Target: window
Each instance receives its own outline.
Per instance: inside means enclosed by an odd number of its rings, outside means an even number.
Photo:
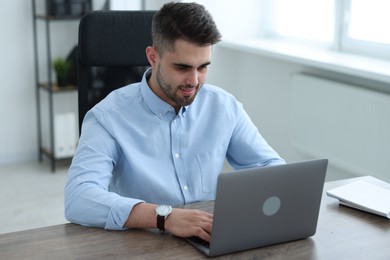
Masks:
[[[387,27],[390,22],[390,16],[387,14],[390,9],[390,1],[386,0],[350,0],[344,11],[345,15],[345,34],[342,34],[340,41],[340,50],[343,51],[357,53],[384,58],[390,58],[390,31]]]
[[[268,6],[270,14],[274,14],[270,18],[270,29],[268,32],[269,36],[274,37],[284,37],[294,39],[302,39],[316,42],[329,43],[333,41],[334,28],[333,23],[333,1],[325,0],[293,0],[295,1],[287,0],[270,0]]]
[[[386,58],[390,58],[390,31],[387,27],[390,23],[390,15],[388,15],[390,8],[390,1],[385,0],[295,0],[262,0],[262,6],[266,11],[261,12],[267,14],[263,16],[263,36],[270,38],[278,38],[286,40],[291,40],[309,43],[316,43],[339,51],[355,53]]]
[[[349,25],[348,29],[347,36],[352,39],[370,42],[373,42],[385,44],[390,44],[390,31],[387,27],[390,23],[390,17],[389,13],[390,9],[390,1],[386,0],[380,0],[360,1],[354,0],[350,2],[349,15]]]

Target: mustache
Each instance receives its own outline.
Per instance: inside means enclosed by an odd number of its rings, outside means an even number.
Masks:
[[[182,85],[178,86],[178,88],[183,89],[187,89],[198,88],[202,85],[198,84],[194,86],[192,85]]]

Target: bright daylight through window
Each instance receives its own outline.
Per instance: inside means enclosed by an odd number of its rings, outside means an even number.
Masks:
[[[348,36],[353,39],[371,42],[374,42],[386,44],[390,44],[390,30],[386,27],[390,25],[390,1],[386,0],[369,0],[364,1],[360,0],[351,1],[350,10],[349,21]]]
[[[270,35],[299,39],[329,43],[333,42],[333,14],[334,12],[333,1],[325,0],[293,0],[295,1],[287,0],[275,0],[271,1],[268,1],[267,6],[269,3],[270,13],[274,14],[270,16],[270,29],[269,33]]]
[[[390,1],[386,0],[296,0],[263,0],[263,8],[269,11],[265,22],[264,35],[271,38],[278,38],[284,40],[304,41],[307,43],[319,43],[326,47],[331,47],[335,50],[346,52],[369,55],[384,58],[390,58],[390,31],[387,27],[390,23]]]

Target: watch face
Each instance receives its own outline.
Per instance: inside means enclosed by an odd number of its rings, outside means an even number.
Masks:
[[[161,205],[156,208],[156,213],[161,216],[166,216],[170,214],[172,210],[172,207],[167,205]]]

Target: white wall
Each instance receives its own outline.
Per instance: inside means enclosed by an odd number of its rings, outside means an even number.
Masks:
[[[261,133],[271,145],[285,159],[289,162],[315,158],[296,150],[298,149],[292,145],[291,138],[293,124],[291,110],[292,95],[291,90],[291,76],[295,73],[304,71],[331,76],[334,74],[326,71],[321,71],[294,63],[288,62],[281,60],[251,54],[244,51],[239,51],[220,46],[216,46],[213,55],[213,63],[211,64],[208,82],[222,87],[235,95],[238,100],[243,103],[245,109]],[[327,180],[331,180],[359,176],[355,173],[344,169],[338,168],[330,162],[327,174]]]
[[[0,116],[1,120],[0,135],[0,165],[5,164],[29,160],[34,160],[38,158],[38,143],[35,81],[35,69],[33,35],[32,0],[18,0],[16,1],[0,1],[0,31],[2,36],[0,38],[0,79],[2,84],[1,88],[0,103]],[[52,49],[52,58],[60,56],[66,57],[77,42],[78,28],[78,21],[73,21],[69,22],[50,22]],[[41,81],[47,80],[47,69],[46,40],[44,30],[45,23],[41,20],[37,22],[39,49],[39,64],[41,68],[39,75]],[[37,13],[43,14],[45,0],[37,0]]]
[[[262,134],[273,147],[284,157],[289,160],[296,160],[302,158],[288,144],[289,142],[290,116],[288,112],[290,109],[290,75],[295,72],[302,70],[302,66],[295,64],[269,58],[266,58],[217,46],[214,50],[213,57],[213,63],[211,64],[208,82],[222,87],[235,95],[238,100],[243,103],[245,109],[259,129]]]
[[[1,122],[0,133],[0,165],[38,159],[38,143],[35,81],[33,35],[32,0],[17,0],[15,1],[0,1],[0,30],[1,34],[0,41],[0,80],[1,84],[0,105],[0,118]],[[78,27],[78,21],[62,22],[50,22],[52,46],[52,58],[68,55],[73,46],[77,43]],[[41,81],[47,79],[47,69],[46,43],[44,31],[44,22],[38,21],[39,57],[39,64],[41,68],[39,76]],[[157,9],[164,1],[154,1],[147,1],[147,8]],[[37,0],[37,13],[44,13],[45,0]],[[94,9],[99,9],[104,5],[104,0],[93,0]]]
[[[0,134],[0,164],[29,159],[36,158],[37,154],[37,135],[35,101],[34,74],[33,45],[31,1],[0,1],[0,30],[1,34],[0,41],[0,80],[1,84],[0,105],[0,117],[1,121]]]

